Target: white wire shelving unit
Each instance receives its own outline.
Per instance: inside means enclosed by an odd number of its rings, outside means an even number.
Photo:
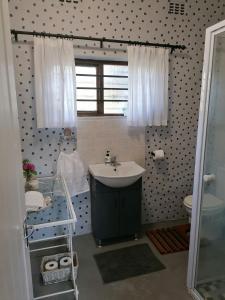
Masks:
[[[45,217],[34,217],[38,212],[28,212],[27,217],[26,224],[28,232],[28,242],[31,259],[31,263],[33,284],[33,299],[36,300],[48,298],[53,298],[65,294],[71,294],[73,299],[78,300],[78,293],[79,295],[74,272],[74,263],[73,236],[77,219],[68,189],[64,177],[52,176],[50,177],[38,177],[39,185],[38,191],[42,193],[44,197],[49,196],[52,200],[50,204],[45,210]],[[71,281],[53,284],[45,286],[42,282],[40,276],[40,263],[43,256],[60,253],[61,252],[69,252],[72,260],[71,270],[72,274]],[[65,234],[58,235],[46,238],[40,238],[33,240],[31,240],[32,235],[35,231],[50,227],[59,228],[63,226]],[[61,207],[63,202],[63,209],[58,209],[59,205]]]

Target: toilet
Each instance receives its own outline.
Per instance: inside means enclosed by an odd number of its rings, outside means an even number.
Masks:
[[[203,206],[202,211],[204,215],[213,215],[218,212],[220,212],[222,208],[225,208],[225,202],[220,199],[216,197],[211,194],[206,193],[204,196]],[[192,195],[189,195],[185,197],[183,203],[187,212],[189,216],[190,217],[191,217],[192,207]]]
[[[221,227],[220,218],[224,218],[224,214],[225,202],[211,194],[205,192],[204,197],[202,211],[202,224],[201,237],[207,238],[212,240],[218,238],[221,232]],[[193,199],[192,195],[187,195],[184,199],[183,203],[187,212],[189,216],[189,222],[191,222],[192,206],[192,199]]]

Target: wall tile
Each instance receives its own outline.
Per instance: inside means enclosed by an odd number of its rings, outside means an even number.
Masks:
[[[164,43],[185,44],[188,48],[184,51],[175,51],[170,57],[169,102],[169,125],[165,128],[146,128],[145,132],[136,137],[137,130],[129,130],[125,124],[125,119],[117,120],[111,119],[79,120],[78,133],[78,148],[87,163],[101,162],[107,147],[112,148],[121,160],[132,159],[140,162],[145,157],[145,164],[147,171],[144,179],[143,192],[143,223],[183,218],[187,215],[182,204],[184,196],[192,193],[196,137],[204,44],[205,28],[223,19],[225,11],[225,2],[218,0],[184,0],[185,8],[184,15],[168,14],[168,1],[148,0],[116,1],[94,0],[90,1],[84,0],[76,4],[64,3],[54,0],[31,1],[23,0],[10,0],[11,27],[19,30],[40,31],[131,40],[138,40]],[[32,44],[14,44],[17,91],[23,157],[31,159],[37,165],[40,176],[54,172],[57,158],[59,153],[58,140],[62,130],[36,130],[33,55]],[[82,213],[77,226],[80,234],[90,231],[90,202],[82,207]],[[117,57],[121,56],[121,52],[116,52],[85,50],[74,52],[87,56]],[[165,160],[161,162],[153,162],[151,151],[160,148],[165,151]],[[97,43],[76,42],[76,45],[83,45],[98,46]],[[82,201],[90,201],[89,194],[77,197]],[[73,145],[63,145],[67,152],[72,150]],[[121,46],[109,44],[105,45],[115,48]],[[30,40],[24,36],[19,39]]]

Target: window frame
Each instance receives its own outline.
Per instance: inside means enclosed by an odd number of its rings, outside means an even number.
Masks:
[[[76,75],[81,76],[90,76],[94,77],[96,76],[96,84],[97,100],[96,98],[97,106],[97,111],[78,111],[77,113],[79,117],[87,117],[91,116],[95,117],[102,116],[124,116],[124,114],[108,114],[104,113],[104,103],[108,101],[113,102],[114,100],[110,101],[111,100],[104,100],[104,91],[105,89],[112,90],[120,90],[119,88],[105,88],[104,90],[104,79],[105,77],[112,78],[128,78],[128,76],[105,75],[103,74],[104,70],[104,65],[121,65],[128,66],[128,62],[126,61],[121,61],[103,60],[81,59],[75,59],[75,66],[97,67],[96,68],[96,75],[76,74]],[[128,102],[128,100],[116,100],[114,101],[117,102]],[[85,89],[85,87],[79,88],[76,87],[76,89]],[[77,99],[77,101],[84,101],[86,100]],[[122,88],[121,90],[129,90],[127,89]],[[86,89],[88,89],[87,86]]]

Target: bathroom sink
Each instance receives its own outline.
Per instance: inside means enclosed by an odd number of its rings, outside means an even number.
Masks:
[[[89,165],[89,171],[92,176],[103,184],[107,186],[115,188],[124,187],[128,186],[136,182],[142,176],[145,171],[146,170],[133,161],[129,161],[127,162],[120,162],[119,165],[115,166],[106,164],[95,164]]]

